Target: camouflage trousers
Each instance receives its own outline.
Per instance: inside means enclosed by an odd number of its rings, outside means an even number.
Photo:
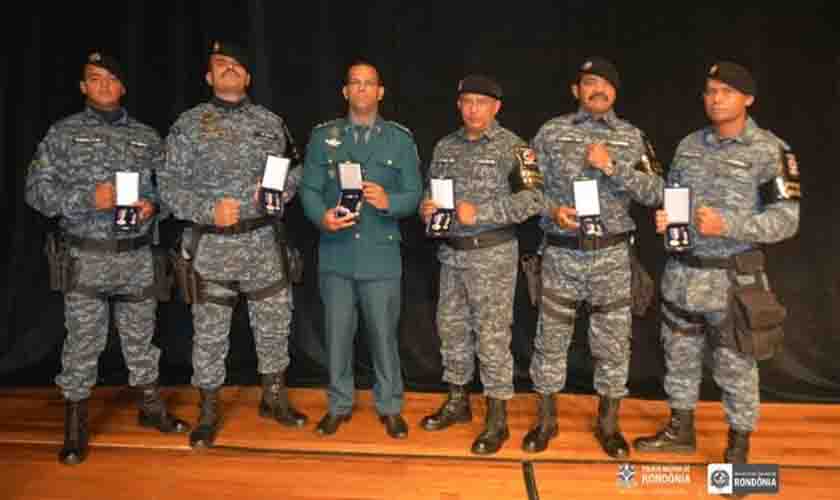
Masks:
[[[485,395],[497,399],[511,399],[514,393],[513,382],[513,360],[511,352],[511,327],[513,319],[513,305],[517,272],[518,243],[514,242],[482,249],[455,251],[454,259],[441,265],[439,300],[437,310],[437,327],[441,342],[444,381],[452,384],[465,385],[473,381],[476,352],[479,360],[480,375]]]
[[[67,400],[76,401],[89,398],[98,378],[98,358],[106,346],[109,329],[109,300],[104,297],[95,297],[71,291],[65,295],[65,324],[67,332],[62,351],[62,369],[55,380]],[[157,300],[150,298],[139,302],[121,301],[113,302],[115,326],[119,334],[122,352],[129,372],[129,384],[133,386],[151,383],[157,380],[160,351],[152,342],[155,329]],[[109,254],[83,253],[74,249],[74,256],[78,258],[79,284],[96,290],[104,295],[113,294],[139,295],[153,280],[151,249],[144,248],[119,254]]]
[[[226,306],[207,302],[192,305],[194,331],[192,361],[193,365],[192,385],[202,389],[216,389],[224,384],[226,373],[225,361],[230,347],[229,334],[233,308]],[[266,374],[285,371],[290,362],[288,351],[288,340],[292,310],[291,294],[287,287],[278,293],[262,300],[248,302],[249,320],[255,342],[259,373]],[[255,291],[271,285],[275,279],[242,281],[238,284],[243,292]],[[236,293],[215,283],[207,282],[207,295],[217,297],[233,297]]]
[[[661,338],[664,347],[667,372],[665,377],[664,388],[669,397],[669,404],[672,408],[682,410],[693,410],[698,402],[703,370],[703,363],[707,347],[711,350],[713,378],[722,390],[722,401],[729,425],[737,431],[746,432],[754,430],[759,416],[759,375],[756,360],[728,347],[719,346],[718,338],[719,334],[714,325],[719,325],[724,318],[724,314],[720,312],[710,312],[703,315],[706,321],[706,327],[698,334],[687,333],[690,324],[670,313],[666,308],[661,312],[678,325],[685,327],[687,331],[674,331],[666,322],[662,323]]]
[[[587,301],[592,307],[588,337],[594,361],[594,388],[599,395],[622,399],[628,392],[626,387],[629,370],[632,324],[629,300],[631,291],[631,275],[628,245],[620,244],[609,248],[591,251],[572,250],[547,245],[543,250],[542,271],[543,291],[530,371],[536,392],[549,394],[562,391],[566,384],[568,351],[573,337],[577,303]],[[606,310],[598,310],[599,305]]]

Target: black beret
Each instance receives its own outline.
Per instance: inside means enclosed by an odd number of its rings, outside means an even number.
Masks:
[[[117,60],[112,56],[98,52],[91,52],[88,56],[84,66],[91,65],[97,66],[107,70],[119,80],[125,87],[125,76],[121,66]],[[83,80],[84,78],[84,67],[83,68]]]
[[[226,41],[214,41],[211,46],[209,55],[211,56],[215,54],[223,55],[234,59],[248,71],[250,72],[248,52],[241,46],[235,43]]]
[[[712,65],[707,74],[707,78],[718,80],[734,88],[747,95],[755,96],[757,91],[757,87],[754,79],[749,71],[744,67],[735,63],[726,61],[722,61]]]
[[[492,78],[482,75],[473,74],[466,77],[459,82],[458,89],[458,94],[467,93],[475,93],[489,96],[501,100],[503,94],[501,86]]]
[[[585,60],[578,69],[578,83],[582,74],[594,74],[608,80],[617,91],[620,87],[620,80],[618,72],[613,63],[601,57],[590,57]]]

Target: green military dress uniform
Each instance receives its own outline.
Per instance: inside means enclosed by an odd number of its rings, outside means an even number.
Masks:
[[[350,414],[353,402],[353,379],[352,346],[358,320],[357,307],[361,311],[369,336],[376,379],[373,390],[379,415],[394,415],[400,413],[403,401],[403,384],[401,375],[397,333],[401,301],[401,262],[399,219],[416,213],[422,190],[417,151],[410,131],[398,124],[378,118],[370,127],[354,125],[345,117],[314,127],[308,147],[300,192],[305,215],[321,229],[319,252],[319,287],[325,310],[325,329],[330,381],[328,390],[329,412],[333,415]],[[330,233],[320,226],[325,211],[336,206],[339,198],[338,165],[343,162],[360,163],[364,180],[380,184],[388,194],[389,209],[380,210],[368,203],[363,203],[359,220],[351,227]]]

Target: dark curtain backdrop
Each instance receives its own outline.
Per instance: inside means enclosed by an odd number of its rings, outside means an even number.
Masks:
[[[204,80],[207,47],[214,38],[231,38],[247,45],[253,60],[252,98],[286,118],[297,144],[304,149],[312,126],[343,114],[340,86],[348,62],[361,57],[378,65],[387,89],[382,114],[413,129],[425,171],[435,141],[460,125],[454,102],[457,81],[471,71],[496,75],[506,93],[499,121],[529,140],[547,119],[576,109],[568,88],[576,66],[588,55],[604,55],[617,63],[623,83],[617,103],[617,112],[646,132],[667,166],[680,139],[705,124],[700,94],[705,70],[717,59],[731,59],[751,67],[760,87],[752,113],[759,124],[787,140],[796,150],[803,173],[802,218],[798,237],[768,248],[770,278],[789,312],[783,355],[760,364],[765,400],[840,401],[838,293],[838,242],[834,192],[838,177],[836,117],[840,114],[840,60],[837,47],[838,24],[827,2],[780,7],[701,6],[578,1],[489,5],[427,2],[424,6],[374,0],[360,4],[317,0],[299,3],[234,1],[130,2],[111,6],[28,1],[11,20],[20,35],[2,49],[8,55],[0,61],[0,142],[6,175],[2,179],[8,253],[3,292],[4,319],[0,340],[0,383],[7,385],[49,385],[59,369],[64,330],[62,297],[48,290],[46,262],[42,252],[44,234],[55,225],[23,203],[23,187],[28,163],[51,123],[82,108],[78,85],[82,61],[91,49],[116,54],[127,69],[125,107],[165,136],[176,116],[210,96]],[[406,382],[410,390],[441,390],[439,343],[434,322],[438,271],[433,244],[424,239],[417,218],[404,220],[404,307],[399,335]],[[290,383],[299,386],[322,386],[326,381],[321,316],[313,258],[317,248],[317,232],[294,203],[287,219],[308,259],[304,285],[294,288]],[[189,383],[192,328],[189,308],[178,300],[160,305],[156,340],[163,350],[161,369],[163,384]],[[654,310],[634,322],[630,387],[634,397],[662,397],[663,358],[659,344],[659,314]],[[235,311],[228,364],[228,384],[256,384],[256,359],[245,306]],[[530,390],[528,370],[536,317],[521,279],[517,286],[513,342],[518,390]],[[580,319],[570,355],[569,392],[592,393],[592,363],[585,336],[586,322]],[[665,262],[660,241],[653,233],[650,210],[637,207],[633,213],[640,227],[637,238],[644,263],[657,279]],[[127,373],[116,333],[112,330],[100,363],[100,384],[125,384]],[[362,324],[356,352],[357,384],[368,388],[372,374]],[[541,237],[532,219],[519,230],[522,250],[533,250]],[[170,219],[162,224],[163,245],[170,244],[180,224]],[[707,376],[702,397],[715,398],[719,393]]]

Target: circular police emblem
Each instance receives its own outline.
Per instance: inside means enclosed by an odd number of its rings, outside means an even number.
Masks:
[[[581,70],[583,71],[587,71],[592,68],[593,63],[591,61],[587,61],[582,65]]]
[[[94,52],[89,55],[88,60],[89,62],[93,63],[97,63],[101,62],[102,58],[101,54],[98,52]]]
[[[217,40],[213,43],[212,50],[214,53],[218,53],[220,50],[221,49],[220,44]]]
[[[725,470],[717,470],[712,473],[711,478],[711,483],[715,488],[722,489],[728,486],[730,480],[729,475]]]
[[[718,67],[716,64],[712,66],[711,67],[708,74],[711,75],[715,75],[718,71]]]

